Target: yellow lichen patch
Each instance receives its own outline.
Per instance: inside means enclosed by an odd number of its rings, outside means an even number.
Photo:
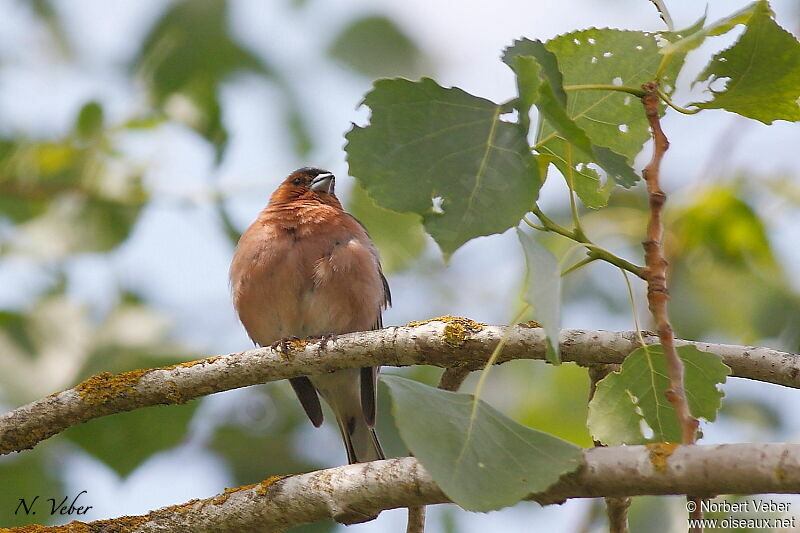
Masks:
[[[446,324],[443,333],[446,342],[454,346],[461,346],[471,335],[480,331],[486,324],[473,321],[467,318],[446,315],[422,321],[415,321],[407,324],[408,327],[415,327],[427,324],[433,322],[442,322]]]
[[[87,529],[83,530],[70,530],[70,533],[77,531],[95,532],[122,533],[132,530],[141,524],[149,520],[149,516],[123,516],[118,518],[93,522],[89,524]]]
[[[779,481],[784,482],[787,480],[788,474],[781,466],[779,466],[775,469],[775,473],[774,471],[776,477]]]
[[[238,492],[251,489],[257,486],[257,484],[251,484],[247,485],[233,488],[226,488],[223,493],[213,497],[209,499],[210,504],[218,505],[226,502],[231,495]]]
[[[265,495],[271,485],[278,481],[291,476],[292,475],[276,475],[268,478],[259,483],[257,488],[255,492],[259,495]]]
[[[172,365],[152,369],[151,371],[162,370],[172,370],[178,368],[189,368],[198,365],[210,363],[223,358],[221,356],[215,356],[211,357],[197,360],[174,364]]]
[[[437,317],[421,321],[414,321],[410,322],[405,326],[410,327],[415,327],[427,324],[433,322],[442,322],[446,323],[455,322],[460,322],[469,323],[479,328],[487,324],[478,323],[471,320],[467,318],[461,317],[457,317],[449,315],[445,315],[443,316]]]
[[[530,320],[530,321],[518,324],[519,326],[529,328],[542,328],[543,326],[537,322],[533,320]]]
[[[186,402],[186,401],[180,393],[180,389],[175,381],[171,380],[167,380],[167,389],[165,395],[172,403],[177,404],[182,404]]]
[[[193,499],[189,501],[182,504],[177,505],[166,508],[166,509],[174,511],[182,515],[194,509],[195,505],[201,501],[198,499]]]
[[[85,402],[92,404],[101,404],[125,394],[131,393],[135,392],[135,387],[141,377],[151,370],[135,370],[115,375],[107,372],[103,372],[97,375],[91,377],[79,384],[75,388]]]
[[[309,341],[304,339],[292,339],[286,342],[289,347],[291,351],[299,351],[304,350],[309,343]]]
[[[678,443],[655,443],[646,445],[649,451],[649,459],[656,472],[665,472],[667,467],[667,461],[668,459],[679,445]]]

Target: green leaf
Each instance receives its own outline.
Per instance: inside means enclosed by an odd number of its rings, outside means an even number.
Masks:
[[[678,53],[686,53],[699,47],[707,37],[717,36],[725,34],[740,24],[747,24],[754,13],[761,9],[767,3],[762,1],[758,1],[750,4],[729,16],[722,19],[705,27],[701,26],[705,21],[705,16],[701,18],[694,31],[686,31],[682,33],[686,36],[680,38],[665,46],[659,51],[662,55],[669,56]]]
[[[624,155],[608,147],[627,132],[620,132],[619,122],[612,124],[607,116],[603,118],[603,128],[597,128],[595,112],[590,105],[586,112],[592,111],[588,119],[582,112],[576,112],[576,97],[566,94],[563,87],[561,68],[567,68],[566,64],[576,59],[568,57],[563,67],[552,51],[539,41],[521,40],[505,51],[503,60],[513,68],[522,83],[538,77],[538,81],[520,89],[520,101],[524,106],[532,103],[537,106],[544,120],[540,120],[536,148],[541,153],[553,156],[556,165],[566,177],[570,187],[583,193],[581,199],[588,205],[595,207],[602,205],[601,199],[595,195],[600,187],[599,179],[595,181],[590,170],[585,170],[586,163],[595,163],[605,170],[613,180],[625,186],[630,186],[639,179],[629,162],[633,155]],[[584,180],[579,188],[576,184],[576,180]],[[590,137],[588,131],[594,131],[594,138]],[[608,135],[609,127],[613,130],[613,135]],[[607,91],[598,91],[607,97]],[[642,116],[641,108],[635,110]],[[621,100],[614,105],[623,105]],[[604,83],[613,83],[611,79]],[[524,107],[519,113],[525,113]],[[641,147],[642,141],[636,151]]]
[[[104,114],[102,106],[97,101],[91,101],[84,105],[79,112],[76,120],[75,129],[78,134],[85,139],[89,139],[97,136],[102,132],[104,124]]]
[[[578,468],[582,458],[581,448],[562,440],[519,424],[482,401],[478,401],[473,411],[474,399],[472,395],[445,391],[396,376],[383,376],[382,380],[389,386],[393,401],[393,412],[402,438],[411,451],[422,463],[447,496],[463,508],[472,511],[490,511],[514,504],[528,494],[543,491],[558,480],[560,476]]]
[[[526,302],[533,308],[535,318],[543,327],[547,336],[547,348],[546,357],[547,361],[553,364],[560,364],[559,344],[561,293],[561,276],[557,259],[547,250],[540,245],[530,236],[517,228],[517,233],[525,254],[527,269],[527,282],[528,286],[525,297]]]
[[[473,96],[457,88],[445,89],[429,79],[414,82],[402,79],[378,80],[364,101],[372,110],[370,126],[355,127],[346,135],[349,170],[379,206],[399,212],[413,212],[422,216],[425,227],[448,257],[463,244],[474,237],[502,232],[516,225],[536,200],[542,181],[537,164],[530,152],[523,129],[519,125],[502,121],[503,107],[488,100]],[[441,210],[434,204],[441,201]]]
[[[637,349],[626,358],[619,372],[612,373],[598,383],[596,392],[589,405],[588,424],[593,438],[607,445],[638,444],[649,442],[681,442],[681,432],[677,417],[665,394],[669,386],[663,349],[659,344]],[[716,385],[724,383],[731,370],[722,361],[720,356],[698,350],[692,346],[683,346],[676,349],[684,365],[684,385],[691,414],[714,422],[724,394]],[[641,429],[642,420],[653,430],[653,436],[647,439]]]
[[[328,48],[328,54],[334,59],[357,72],[371,78],[398,76],[414,77],[420,73],[422,59],[420,51],[414,42],[391,20],[385,16],[371,15],[357,19],[341,31]]]
[[[726,87],[721,91],[710,90],[713,95],[713,100],[693,104],[704,109],[723,109],[769,124],[776,120],[800,121],[800,43],[793,35],[782,28],[773,20],[767,2],[759,2],[757,11],[750,18],[745,31],[733,46],[717,54],[698,77],[696,81],[712,81],[728,78]]]
[[[356,182],[350,191],[350,199],[348,203],[348,211],[365,226],[379,251],[384,272],[388,273],[404,269],[413,261],[421,255],[426,245],[425,236],[419,215],[411,213],[399,213],[382,208],[375,205],[364,190]]]
[[[185,405],[162,407],[150,407],[104,417],[69,428],[62,435],[86,451],[112,468],[121,476],[126,476],[152,454],[172,447],[178,444],[185,438],[189,423],[199,402],[191,402]]]
[[[161,106],[175,117],[194,129],[214,144],[219,156],[227,141],[227,134],[223,122],[218,93],[220,85],[233,73],[241,70],[265,74],[269,73],[263,62],[233,40],[228,27],[227,0],[183,0],[172,5],[147,36],[134,64],[134,69],[143,76],[157,105]],[[185,102],[178,105],[180,98],[188,99],[189,107]]]

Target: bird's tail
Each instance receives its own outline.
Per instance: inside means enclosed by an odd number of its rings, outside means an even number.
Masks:
[[[345,420],[337,418],[337,422],[339,426],[345,446],[349,464],[385,459],[384,453],[378,440],[374,428],[370,427],[363,416],[355,416]]]

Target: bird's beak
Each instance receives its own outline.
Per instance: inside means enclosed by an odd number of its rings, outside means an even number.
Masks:
[[[324,173],[320,174],[314,178],[310,185],[310,189],[314,191],[329,193],[333,193],[334,189],[335,176],[330,173]]]

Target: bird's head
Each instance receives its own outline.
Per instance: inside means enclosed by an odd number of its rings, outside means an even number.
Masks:
[[[316,201],[342,208],[334,193],[335,177],[330,171],[312,167],[303,167],[293,172],[287,177],[273,194],[270,200],[270,204],[289,203],[298,200],[307,200]]]

